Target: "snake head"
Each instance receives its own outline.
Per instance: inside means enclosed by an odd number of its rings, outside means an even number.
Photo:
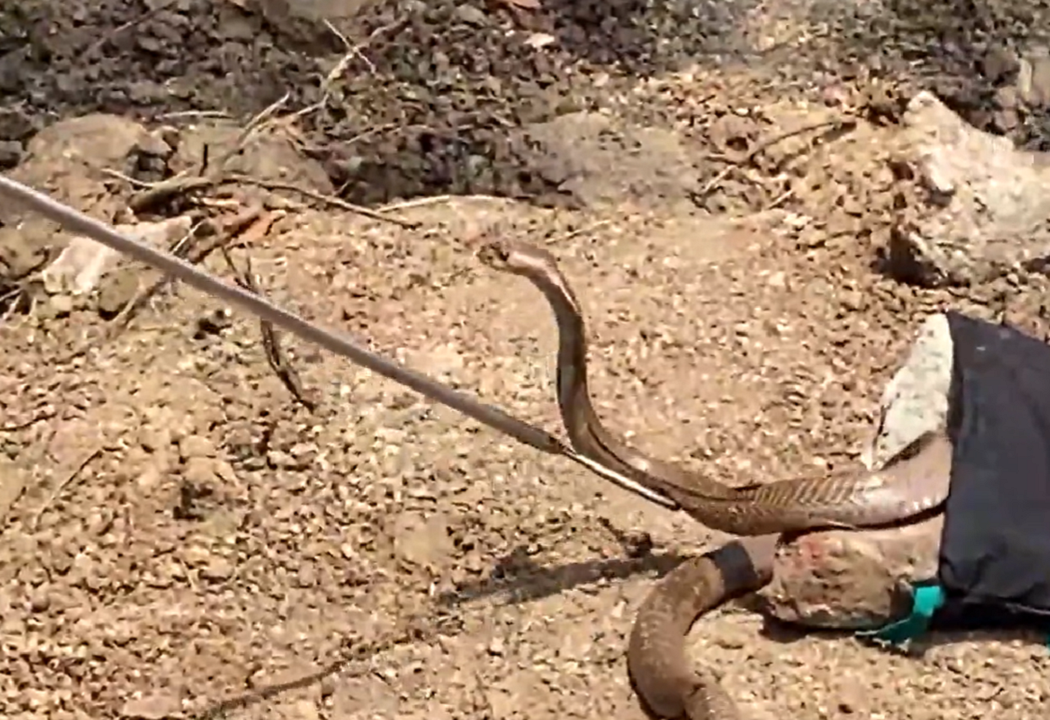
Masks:
[[[479,259],[485,264],[497,270],[527,278],[553,302],[559,307],[568,307],[570,313],[580,314],[579,304],[570,286],[561,273],[553,255],[544,249],[514,240],[500,238],[483,242],[477,253]]]
[[[508,267],[511,254],[511,248],[503,241],[495,240],[486,242],[481,246],[477,253],[479,260],[486,265],[498,269],[507,269]]]

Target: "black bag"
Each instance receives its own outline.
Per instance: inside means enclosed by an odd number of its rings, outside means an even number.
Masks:
[[[1050,345],[1010,328],[949,311],[947,317],[953,344],[953,373],[948,408],[948,433],[954,446],[950,493],[945,506],[937,577],[915,582],[913,615],[874,634],[895,643],[919,635],[931,620],[934,626],[979,627],[1010,625],[1038,625],[1050,631]]]

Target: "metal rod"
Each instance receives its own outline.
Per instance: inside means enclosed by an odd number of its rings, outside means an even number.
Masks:
[[[607,480],[662,506],[674,509],[679,506],[673,500],[579,454],[549,433],[510,415],[504,411],[444,385],[428,376],[375,353],[347,337],[322,328],[279,306],[262,296],[230,283],[170,253],[118,232],[114,228],[25,185],[0,175],[0,196],[26,207],[74,232],[83,235],[181,280],[207,294],[224,300],[307,341],[311,342],[385,377],[406,386],[435,401],[448,406],[492,428],[545,453],[562,455],[582,465]]]
[[[496,408],[450,388],[427,376],[377,354],[349,338],[321,328],[261,296],[232,283],[228,283],[181,258],[124,235],[105,224],[7,178],[0,177],[0,193],[27,206],[72,231],[82,234],[173,276],[205,293],[241,307],[254,315],[302,338],[321,346],[377,373],[406,386],[544,452],[562,454],[564,445],[550,434],[523,422]]]

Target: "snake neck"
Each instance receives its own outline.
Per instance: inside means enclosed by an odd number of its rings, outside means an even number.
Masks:
[[[693,476],[675,465],[649,457],[624,441],[616,438],[604,427],[593,405],[587,377],[587,329],[577,300],[566,285],[558,286],[549,282],[537,282],[553,310],[559,331],[559,342],[556,371],[556,393],[561,414],[572,445],[580,452],[650,489],[665,493],[679,502],[685,500],[691,505],[701,498],[708,500],[732,499],[732,489],[700,476]]]

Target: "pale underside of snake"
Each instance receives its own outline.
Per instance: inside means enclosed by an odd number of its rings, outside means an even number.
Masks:
[[[686,562],[664,577],[643,603],[633,628],[626,659],[634,685],[651,711],[660,717],[699,720],[737,720],[740,711],[709,672],[694,669],[686,656],[685,637],[697,617],[732,598],[757,590],[771,580],[776,549],[782,533],[793,534],[823,528],[861,528],[899,523],[937,509],[948,496],[952,447],[944,432],[922,436],[893,463],[880,471],[859,471],[777,481],[734,488],[662,460],[651,458],[614,436],[602,424],[592,404],[587,381],[587,343],[585,323],[578,299],[549,252],[528,245],[499,240],[485,244],[478,255],[490,267],[527,278],[544,294],[556,318],[559,334],[556,386],[559,409],[574,450],[673,499],[685,511],[705,526],[744,537],[712,552]]]

